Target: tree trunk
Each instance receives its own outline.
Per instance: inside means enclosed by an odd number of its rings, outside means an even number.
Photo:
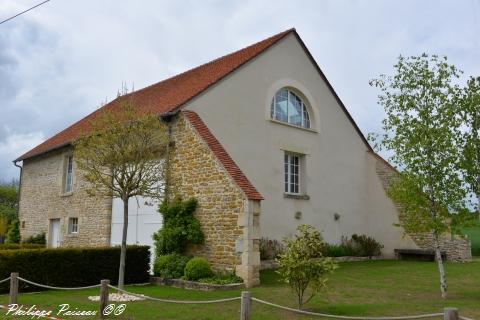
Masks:
[[[446,298],[447,296],[447,286],[445,273],[444,266],[441,254],[439,239],[439,237],[436,233],[434,236],[435,244],[435,256],[438,266],[439,273],[440,279],[440,286],[442,298]]]
[[[118,287],[123,290],[124,286],[125,269],[126,251],[127,232],[128,228],[128,203],[129,199],[127,197],[126,199],[122,199],[123,201],[123,213],[124,217],[123,222],[123,226],[122,239],[121,248],[120,259],[119,270]]]

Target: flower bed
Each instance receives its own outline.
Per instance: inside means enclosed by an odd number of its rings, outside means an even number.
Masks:
[[[156,285],[163,285],[170,286],[178,288],[193,289],[206,291],[221,290],[228,290],[239,289],[244,288],[244,283],[222,284],[209,283],[193,281],[190,281],[182,279],[167,279],[159,277],[155,277],[151,276],[150,279],[150,283]]]

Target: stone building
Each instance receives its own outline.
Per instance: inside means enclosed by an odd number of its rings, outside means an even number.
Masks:
[[[130,94],[135,106],[142,111],[158,114],[171,126],[174,141],[172,165],[173,181],[176,192],[185,197],[195,196],[199,202],[197,215],[206,236],[204,245],[194,248],[192,253],[204,256],[218,269],[234,269],[251,285],[258,283],[259,257],[258,241],[261,236],[276,239],[292,235],[299,224],[310,224],[322,230],[325,240],[333,243],[355,233],[372,236],[384,245],[384,257],[393,257],[395,248],[418,248],[417,244],[394,225],[398,220],[398,209],[385,194],[380,167],[386,163],[376,155],[295,30],[291,29],[245,48]],[[87,127],[88,121],[104,108],[119,107],[118,97],[107,105],[67,128],[18,158],[23,164],[19,215],[22,238],[46,231],[49,246],[101,246],[119,244],[122,224],[121,207],[117,199],[100,199],[88,197],[72,156],[71,142]],[[151,234],[162,226],[160,216],[148,199],[132,199],[128,242],[151,244]]]

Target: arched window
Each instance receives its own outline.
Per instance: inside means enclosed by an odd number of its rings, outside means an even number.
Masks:
[[[310,128],[310,119],[309,114],[307,108],[305,104],[299,96],[290,90],[282,87],[275,95],[272,100],[271,105],[271,118],[275,120],[306,128]]]

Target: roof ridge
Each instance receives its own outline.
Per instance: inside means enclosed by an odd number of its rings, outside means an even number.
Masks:
[[[114,108],[124,99],[135,97],[137,106],[140,112],[152,112],[158,114],[165,114],[177,110],[194,98],[220,81],[246,63],[252,60],[292,32],[297,32],[292,28],[241,49],[208,62],[169,78],[116,98],[87,115],[33,148],[19,157],[14,161],[19,161],[55,150],[69,144],[77,138],[82,131],[89,129],[89,120],[105,108]]]
[[[163,82],[175,79],[180,77],[190,72],[192,72],[201,68],[219,61],[227,57],[251,48],[259,44],[280,36],[282,36],[275,41],[272,45],[281,39],[287,34],[296,30],[294,27],[289,29],[271,36],[265,39],[256,42],[243,48],[223,55],[219,57],[192,68],[186,70],[180,73],[147,86],[127,94],[126,96],[133,94],[138,93],[144,90],[155,86]]]

